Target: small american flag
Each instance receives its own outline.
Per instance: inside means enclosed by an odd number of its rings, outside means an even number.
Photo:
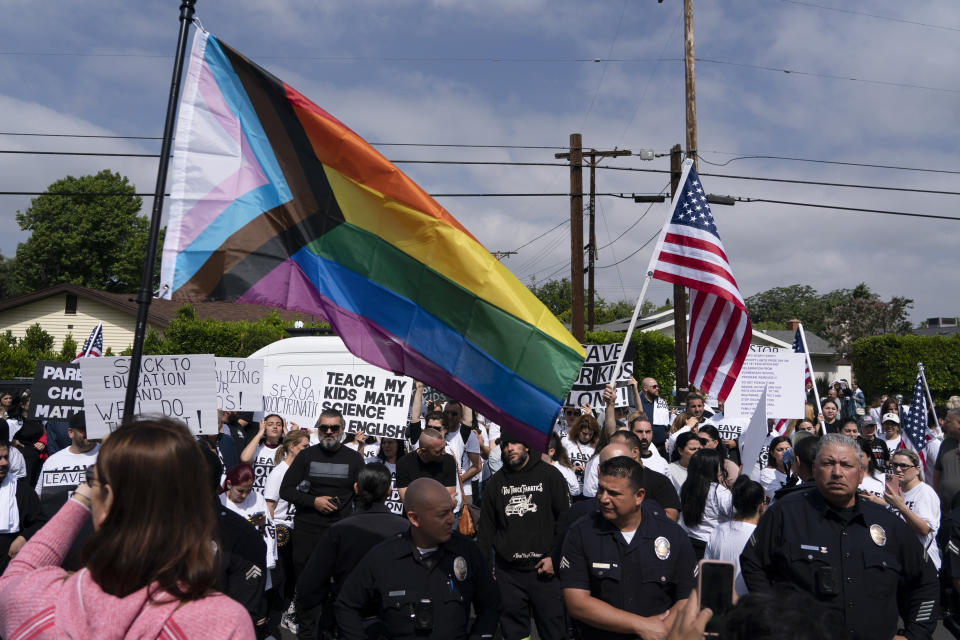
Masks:
[[[103,346],[102,323],[98,323],[86,340],[82,348],[72,362],[76,362],[82,358],[87,357],[102,357]]]
[[[922,452],[927,444],[926,436],[927,426],[927,410],[921,375],[919,373],[914,387],[909,412],[904,418],[903,431],[917,452]]]
[[[724,251],[707,198],[696,172],[690,163],[680,190],[652,277],[690,288],[690,302],[688,373],[690,382],[702,392],[725,401],[735,383],[747,354],[752,335],[752,327],[744,302]]]

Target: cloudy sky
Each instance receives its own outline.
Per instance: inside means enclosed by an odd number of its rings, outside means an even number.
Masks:
[[[682,0],[604,0],[587,3],[562,0],[393,0],[340,2],[199,0],[197,15],[205,28],[308,96],[378,147],[391,160],[437,160],[553,163],[573,132],[581,132],[585,147],[648,149],[664,155],[673,144],[685,142]],[[958,196],[895,189],[959,192],[960,19],[951,0],[906,3],[889,0],[695,0],[697,106],[701,173],[894,187],[888,191],[704,176],[706,191],[723,195],[957,217]],[[177,33],[178,2],[26,2],[4,2],[0,72],[0,150],[157,153],[162,128]],[[885,298],[900,294],[914,299],[913,320],[960,313],[951,291],[956,271],[960,221],[744,202],[712,209],[744,296],[775,286],[806,283],[823,292],[864,281]],[[492,251],[518,251],[503,262],[524,282],[569,275],[569,198],[543,197],[439,197],[440,202]],[[598,293],[609,301],[636,297],[654,243],[642,248],[667,217],[666,206],[635,205],[631,199],[604,196],[597,199]],[[565,193],[570,189],[567,167],[397,164],[431,193]],[[58,178],[110,168],[129,176],[140,192],[154,191],[156,159],[1,153],[0,191],[40,191]],[[600,193],[658,193],[668,184],[667,174],[613,169],[669,169],[667,156],[646,162],[634,157],[605,160],[596,177]],[[14,212],[29,206],[29,197],[0,195],[0,252],[9,257],[26,235],[17,228]],[[659,303],[671,295],[671,286],[654,281],[648,297]],[[143,139],[11,135],[24,133],[139,137]]]

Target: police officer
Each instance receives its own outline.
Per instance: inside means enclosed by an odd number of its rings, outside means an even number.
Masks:
[[[336,603],[336,616],[343,640],[364,640],[377,634],[393,639],[423,639],[448,640],[492,638],[497,626],[501,609],[500,595],[489,568],[476,544],[452,530],[454,521],[453,502],[444,486],[431,478],[417,478],[406,488],[404,506],[411,525],[410,530],[378,545],[367,554],[345,582]],[[365,629],[364,614],[370,607],[378,613],[379,629]],[[473,625],[468,629],[471,605],[476,615]]]
[[[583,640],[647,637],[663,638],[668,635],[674,612],[683,606],[695,583],[696,558],[690,541],[679,525],[661,514],[660,509],[644,508],[644,468],[628,456],[618,456],[602,462],[599,469],[599,511],[576,522],[567,533],[559,565],[559,574],[569,615],[579,621]]]
[[[898,613],[905,626],[901,638],[929,638],[935,629],[937,617],[938,584],[936,572],[916,537],[901,519],[881,506],[857,498],[857,488],[865,473],[860,463],[860,448],[854,440],[840,434],[828,434],[821,439],[813,467],[816,489],[787,496],[768,509],[740,557],[742,575],[750,592],[766,592],[779,583],[791,583],[811,594],[823,605],[839,613],[852,639],[893,638],[897,632]]]

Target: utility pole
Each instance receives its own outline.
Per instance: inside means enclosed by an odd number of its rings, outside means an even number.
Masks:
[[[687,341],[686,292],[685,287],[679,284],[674,284],[674,315],[675,337],[675,370],[677,393],[676,401],[679,405],[685,403],[689,387],[687,364]],[[682,159],[681,146],[677,144],[672,147],[670,153],[672,194],[676,192],[680,187],[679,181],[681,175]]]
[[[569,158],[570,168],[571,262],[571,334],[582,343],[584,339],[583,278],[584,269],[583,250],[583,188],[582,171],[583,159],[581,134],[574,133],[570,135],[570,153],[555,154],[555,158]]]
[[[491,253],[498,261],[502,261],[502,258],[517,254],[517,251],[493,251],[489,253]]]
[[[597,246],[595,230],[595,196],[596,192],[595,171],[600,158],[629,156],[633,153],[629,150],[621,150],[599,151],[592,149],[584,155],[589,157],[590,179],[589,214],[588,267],[587,320],[588,329],[593,332],[595,323],[595,263],[597,255]]]

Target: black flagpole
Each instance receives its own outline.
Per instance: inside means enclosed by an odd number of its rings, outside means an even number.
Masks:
[[[178,101],[188,33],[195,9],[196,0],[182,0],[180,7],[180,24],[178,41],[164,127],[146,256],[143,269],[140,289],[137,296],[138,312],[123,413],[123,418],[126,422],[133,416],[147,324],[148,313],[153,291],[152,287],[165,188]]]

